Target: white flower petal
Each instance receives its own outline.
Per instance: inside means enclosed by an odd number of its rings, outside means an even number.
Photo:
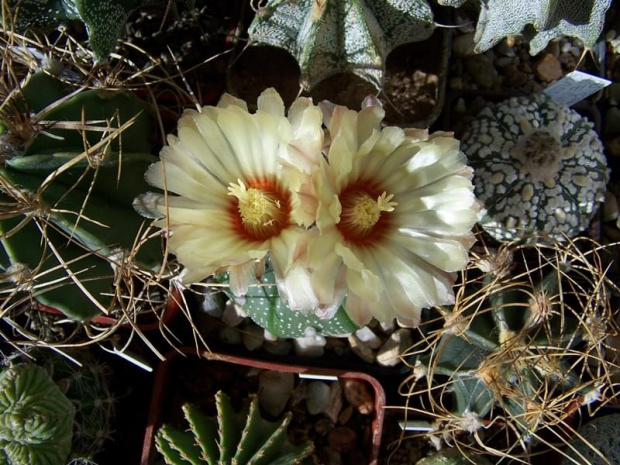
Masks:
[[[268,88],[261,93],[257,100],[257,106],[258,110],[268,113],[276,117],[284,117],[285,113],[285,109],[283,101],[280,96],[274,88]]]

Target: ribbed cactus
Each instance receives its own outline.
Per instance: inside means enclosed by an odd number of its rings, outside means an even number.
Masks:
[[[248,32],[251,45],[268,45],[283,48],[296,57],[301,69],[301,85],[306,89],[310,89],[320,81],[336,73],[351,72],[374,84],[378,89],[382,88],[386,58],[390,51],[401,44],[420,41],[429,37],[434,29],[432,10],[425,0],[302,0],[295,1],[282,0],[269,0],[265,6],[260,6]]]
[[[98,61],[106,60],[115,47],[118,39],[122,37],[127,19],[132,11],[140,7],[164,2],[161,0],[62,0],[9,0],[9,4],[16,29],[22,31],[28,28],[50,28],[71,20],[79,20],[83,22],[88,32],[90,44],[95,56]],[[9,18],[3,17],[6,26]]]
[[[216,395],[217,418],[207,417],[198,407],[186,403],[182,408],[188,427],[179,428],[171,425],[162,425],[155,438],[157,449],[164,457],[167,464],[196,464],[205,463],[209,465],[282,465],[298,464],[312,453],[314,447],[311,442],[294,445],[287,439],[287,428],[292,416],[291,412],[285,415],[279,422],[270,422],[261,418],[257,398],[253,398],[250,404],[239,413],[235,413],[228,396],[220,391]]]
[[[475,45],[474,50],[479,53],[486,51],[495,45],[504,37],[522,34],[530,40],[530,54],[535,55],[541,52],[550,40],[565,35],[577,37],[583,41],[586,47],[592,48],[601,32],[603,27],[605,14],[612,0],[593,0],[589,1],[571,0],[537,0],[525,2],[521,0],[476,0],[480,6],[480,14],[476,28],[474,40]],[[465,0],[437,0],[443,5],[458,7],[463,4]]]
[[[304,314],[291,310],[287,304],[281,298],[276,283],[273,268],[268,260],[265,271],[260,281],[251,286],[246,294],[241,299],[228,292],[228,297],[234,302],[242,306],[247,315],[257,324],[277,337],[286,338],[297,338],[306,336],[310,333],[314,335],[325,336],[341,336],[351,334],[360,328],[351,321],[342,305],[333,317],[328,319],[322,319],[313,314]],[[224,274],[220,279],[225,282],[227,278]]]
[[[72,404],[49,376],[43,368],[31,363],[25,363],[6,368],[0,374],[0,463],[15,465],[37,465],[64,464],[71,450],[72,431],[75,410]]]
[[[7,121],[7,140],[22,140],[5,151],[5,164],[0,170],[0,192],[3,214],[0,229],[5,271],[11,275],[21,290],[28,290],[41,303],[59,309],[68,316],[82,321],[109,308],[115,282],[115,271],[130,262],[148,269],[159,267],[163,259],[160,240],[139,241],[145,222],[132,208],[133,198],[147,187],[143,179],[143,171],[154,159],[150,154],[150,119],[147,105],[130,93],[93,90],[83,90],[72,94],[53,78],[38,72],[23,85],[24,99],[14,103],[31,111],[30,130],[15,131],[11,121]],[[31,133],[31,139],[22,137]]]
[[[592,265],[579,249],[590,244],[585,241],[578,245],[543,247],[538,249],[504,248],[474,262],[484,273],[470,268],[455,307],[440,309],[444,325],[422,343],[413,370],[411,395],[430,396],[431,411],[439,420],[439,430],[466,431],[477,435],[486,423],[505,424],[514,444],[527,445],[532,438],[541,439],[540,432],[560,423],[577,407],[605,398],[605,382],[609,369],[603,355],[607,324],[613,324],[603,270]],[[519,260],[512,261],[512,252],[519,255]],[[420,386],[424,378],[428,386]]]
[[[90,352],[80,349],[68,351],[69,355],[80,362],[81,366],[54,352],[48,350],[31,353],[35,358],[38,365],[43,367],[75,409],[75,418],[73,424],[73,438],[71,444],[70,458],[75,461],[80,460],[87,461],[92,460],[111,436],[112,421],[115,409],[115,399],[109,389],[106,379],[106,365],[94,359]]]

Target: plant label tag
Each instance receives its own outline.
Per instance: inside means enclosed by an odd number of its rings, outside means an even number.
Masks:
[[[603,78],[579,71],[572,71],[564,77],[542,91],[557,102],[571,106],[611,84],[611,81]]]

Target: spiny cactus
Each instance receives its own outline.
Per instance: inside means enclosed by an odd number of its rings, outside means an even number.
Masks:
[[[550,40],[565,35],[577,37],[583,41],[586,47],[592,48],[601,32],[603,27],[605,14],[612,0],[594,0],[590,1],[570,0],[538,0],[527,2],[520,0],[477,0],[480,6],[480,14],[474,35],[475,51],[481,53],[491,48],[503,38],[509,36],[523,34],[530,40],[530,54],[535,55],[541,52]],[[438,0],[440,4],[459,8],[465,0]]]
[[[382,88],[386,58],[390,51],[401,44],[424,40],[430,36],[434,28],[433,14],[426,0],[301,0],[293,2],[287,0],[269,0],[265,6],[260,6],[248,32],[251,45],[268,45],[283,48],[296,57],[301,69],[301,86],[308,90],[320,81],[336,73],[351,72],[370,82],[378,88]]]
[[[142,173],[154,159],[149,153],[150,120],[147,106],[130,93],[93,90],[79,90],[71,94],[52,77],[41,72],[28,79],[23,86],[23,100],[16,100],[15,106],[25,108],[34,115],[26,121],[30,126],[16,125],[7,118],[5,140],[19,142],[9,144],[4,154],[5,166],[0,169],[0,194],[2,201],[3,218],[0,222],[0,239],[4,253],[3,265],[15,289],[28,291],[41,303],[58,309],[72,318],[83,320],[107,310],[112,299],[110,295],[125,263],[149,269],[160,267],[163,257],[159,240],[140,241],[145,222],[132,208],[133,197],[147,188]]]
[[[71,450],[72,431],[75,409],[71,403],[42,367],[30,363],[5,368],[0,374],[0,462],[15,465],[64,464]]]
[[[145,6],[163,2],[163,0],[24,0],[10,0],[9,5],[11,14],[7,17],[3,16],[4,28],[12,20],[17,31],[23,31],[29,28],[47,28],[54,27],[61,23],[65,23],[70,20],[79,20],[83,22],[88,32],[90,44],[97,61],[105,61],[114,49],[118,39],[122,37],[127,19],[134,10]]]
[[[467,431],[477,436],[478,444],[482,443],[480,432],[485,424],[506,424],[507,434],[513,434],[512,443],[527,449],[533,438],[544,442],[540,433],[555,425],[560,425],[576,408],[612,396],[614,389],[608,382],[610,367],[604,356],[605,339],[615,331],[613,311],[608,302],[611,284],[605,277],[596,252],[583,253],[580,249],[590,244],[584,240],[580,244],[544,246],[534,249],[515,247],[501,249],[499,253],[482,256],[474,264],[486,272],[476,278],[473,269],[469,269],[454,307],[440,309],[444,326],[413,351],[418,353],[411,378],[411,395],[428,395],[432,413],[438,420],[438,428],[450,435],[456,431]],[[505,453],[488,445],[487,451],[500,455]],[[521,259],[511,262],[512,253],[517,253]],[[415,388],[424,378],[428,386]],[[526,263],[525,268],[516,269],[516,263]]]
[[[247,315],[257,324],[277,337],[286,338],[297,338],[307,336],[309,331],[314,335],[325,336],[341,336],[351,334],[360,328],[350,320],[342,305],[331,319],[322,319],[314,314],[304,314],[291,310],[287,304],[281,298],[276,284],[274,272],[271,263],[267,260],[265,270],[260,281],[250,287],[247,293],[241,298],[235,296],[229,292],[228,297],[234,302],[242,306]],[[225,274],[220,280],[226,281]]]
[[[216,394],[217,418],[208,417],[195,406],[187,404],[182,407],[189,429],[183,429],[170,425],[162,425],[155,438],[157,450],[164,456],[167,464],[193,464],[206,463],[210,465],[284,465],[301,463],[302,459],[309,456],[315,448],[311,442],[294,445],[288,441],[286,430],[292,416],[291,412],[285,415],[279,422],[270,422],[261,418],[257,398],[253,398],[250,404],[239,413],[235,413],[227,395],[220,391]]]

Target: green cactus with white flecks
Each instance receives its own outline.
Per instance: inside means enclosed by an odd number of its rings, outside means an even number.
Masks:
[[[242,297],[235,296],[232,292],[227,292],[229,298],[241,307],[254,322],[274,335],[283,338],[298,338],[308,336],[309,334],[323,336],[345,336],[356,331],[360,328],[351,321],[342,304],[334,316],[328,319],[322,319],[314,314],[305,314],[291,310],[287,303],[282,300],[276,283],[275,276],[271,263],[267,259],[265,271],[260,279],[249,287],[248,292]],[[227,282],[227,275],[222,275],[219,279],[223,282]]]
[[[313,452],[314,446],[310,441],[297,445],[290,443],[287,436],[287,427],[292,417],[291,413],[285,414],[280,421],[270,422],[261,418],[256,397],[240,412],[235,412],[227,395],[219,391],[216,396],[217,417],[208,417],[197,407],[186,403],[182,408],[187,425],[181,428],[166,424],[158,430],[155,441],[157,449],[164,457],[166,463],[176,465],[205,463],[209,465],[271,465],[298,464]]]
[[[541,52],[552,39],[562,36],[572,36],[581,39],[588,48],[593,48],[603,28],[605,14],[611,4],[611,0],[594,0],[590,1],[574,0],[537,0],[526,2],[519,0],[474,0],[480,5],[480,12],[474,36],[475,51],[481,53],[489,49],[499,42],[504,37],[523,34],[530,42],[530,54],[535,55]],[[466,0],[437,0],[440,4],[459,8]]]
[[[351,72],[372,83],[379,89],[383,87],[383,76],[387,57],[390,51],[401,44],[424,40],[432,34],[435,25],[431,8],[425,0],[301,0],[297,1],[281,0],[269,0],[266,5],[260,6],[249,29],[250,45],[268,45],[283,48],[296,58],[301,69],[301,86],[308,90],[320,81],[336,73]]]
[[[129,92],[79,89],[73,92],[47,73],[39,72],[28,77],[22,84],[22,92],[16,94],[14,106],[30,117],[28,130],[12,121],[9,114],[0,114],[5,127],[3,139],[11,142],[3,153],[4,164],[0,169],[0,207],[3,213],[0,227],[1,257],[8,291],[18,295],[25,291],[40,303],[58,309],[71,318],[84,320],[108,310],[115,285],[115,273],[127,263],[149,270],[159,268],[163,260],[160,240],[141,240],[145,222],[132,208],[133,197],[147,188],[142,173],[155,158],[151,155],[149,106]]]

